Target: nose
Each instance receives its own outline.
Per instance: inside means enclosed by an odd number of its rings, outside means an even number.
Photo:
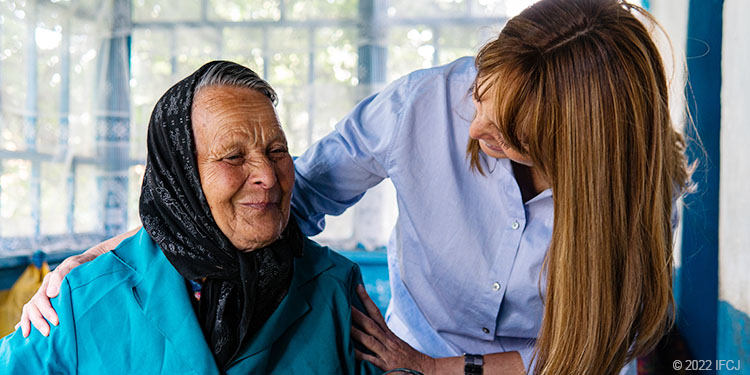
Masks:
[[[469,134],[470,138],[478,140],[480,139],[487,138],[488,133],[488,129],[487,125],[482,122],[477,116],[471,122],[469,130]]]
[[[266,158],[251,166],[252,170],[248,178],[250,183],[259,186],[264,189],[269,189],[276,185],[277,181],[277,175],[274,163]]]

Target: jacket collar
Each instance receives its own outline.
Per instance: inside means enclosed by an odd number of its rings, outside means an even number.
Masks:
[[[305,237],[304,246],[304,253],[302,257],[294,258],[294,273],[286,296],[266,322],[251,340],[245,343],[239,355],[232,361],[231,366],[271,347],[276,340],[284,334],[288,328],[301,318],[311,309],[309,300],[310,294],[306,290],[305,285],[320,274],[334,265],[328,257],[321,257],[316,244]]]
[[[169,262],[145,230],[141,229],[136,235],[124,241],[113,253],[134,272],[131,281],[134,299],[145,315],[154,325],[157,331],[179,351],[180,356],[199,374],[219,373],[213,356],[206,342],[189,298],[185,280]],[[248,341],[230,366],[244,359],[267,349],[293,324],[310,310],[309,296],[301,287],[334,265],[328,257],[320,257],[318,247],[311,240],[305,239],[303,256],[294,259],[294,272],[288,293],[272,315],[251,340]],[[135,247],[127,245],[128,251],[124,250],[126,243],[135,241]]]
[[[131,285],[134,299],[148,320],[152,322],[156,330],[177,349],[181,358],[199,374],[215,374],[219,372],[211,352],[206,342],[189,298],[185,280],[168,261],[161,251],[145,230],[142,229],[126,241],[135,241],[135,246],[126,246],[125,240],[113,252],[120,260],[131,268],[134,274]]]

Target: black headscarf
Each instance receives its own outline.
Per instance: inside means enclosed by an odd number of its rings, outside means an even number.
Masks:
[[[229,64],[231,69],[244,74],[255,73],[237,64],[215,61],[205,65],[169,89],[157,103],[151,116],[148,129],[148,154],[140,201],[140,215],[144,227],[179,273],[188,280],[203,280],[198,315],[204,334],[218,366],[223,372],[245,342],[264,324],[287,293],[292,274],[292,257],[301,255],[303,236],[292,218],[280,239],[268,247],[248,252],[239,252],[221,231],[214,220],[200,184],[191,118],[191,112],[195,86],[210,67],[216,64]]]

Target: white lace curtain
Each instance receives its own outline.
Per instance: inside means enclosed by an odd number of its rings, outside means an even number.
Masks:
[[[0,1],[0,206],[0,251],[41,249],[49,251],[82,248],[110,233],[123,230],[126,224],[127,190],[129,117],[128,42],[130,31],[130,2],[119,0],[95,1],[29,1]],[[103,215],[100,207],[107,207]]]
[[[168,87],[210,59],[228,59],[247,65],[269,81],[280,94],[278,112],[296,156],[329,131],[360,99],[394,79],[413,70],[442,64],[461,56],[474,54],[480,45],[500,28],[507,13],[517,12],[533,0],[492,1],[478,0],[17,0],[0,0],[0,257],[42,250],[47,252],[81,250],[102,239],[138,225],[137,202],[145,155],[145,130],[153,104]],[[355,209],[328,221],[328,228],[318,240],[348,249],[361,242],[368,250],[385,244],[396,215],[395,194],[386,186],[369,193]]]

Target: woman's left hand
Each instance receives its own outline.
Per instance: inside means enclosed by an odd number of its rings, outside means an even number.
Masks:
[[[352,337],[374,354],[367,354],[355,349],[356,359],[367,360],[385,371],[399,368],[407,368],[419,371],[425,374],[430,374],[434,372],[435,360],[431,357],[421,353],[399,338],[388,328],[379,310],[367,293],[362,285],[357,286],[357,292],[366,310],[367,316],[352,306],[352,315],[354,324],[352,328]]]

